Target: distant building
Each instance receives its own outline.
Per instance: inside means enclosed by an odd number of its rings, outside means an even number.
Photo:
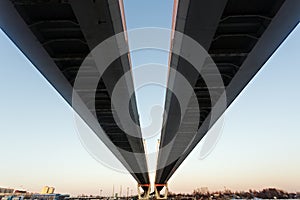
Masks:
[[[202,187],[200,188],[196,188],[198,189],[194,190],[194,193],[203,194],[208,194],[209,192],[208,187]]]
[[[14,192],[14,194],[20,195],[21,194],[25,194],[28,192],[26,190],[20,189],[15,189]]]
[[[53,194],[55,190],[55,188],[53,187],[49,187],[48,194]]]
[[[48,186],[44,186],[41,191],[41,194],[47,194],[49,189],[49,187]]]
[[[0,187],[0,195],[5,195],[12,194],[14,191],[14,189],[10,188],[4,188]]]
[[[54,187],[44,186],[42,189],[41,194],[53,194],[55,190],[55,188]]]
[[[208,194],[209,192],[208,187],[201,187],[200,190],[200,194]]]

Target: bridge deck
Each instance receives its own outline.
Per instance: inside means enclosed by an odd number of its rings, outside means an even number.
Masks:
[[[178,1],[177,15],[174,19],[173,28],[193,38],[206,49],[218,68],[226,90],[227,108],[288,35],[299,22],[300,16],[300,2],[296,0],[267,0],[263,1],[257,0],[250,1],[230,0],[223,0],[201,1],[193,0],[185,1]],[[160,169],[157,169],[155,183],[166,183],[189,154],[211,127],[210,123],[214,124],[220,115],[211,120],[211,110],[216,105],[221,94],[217,92],[219,88],[208,87],[204,80],[203,76],[216,76],[211,71],[209,62],[204,63],[200,76],[190,63],[174,54],[171,54],[170,66],[183,74],[193,87],[197,97],[200,110],[199,128],[198,132],[189,132],[190,126],[184,123],[190,115],[192,115],[193,107],[190,107],[183,115],[182,123],[180,125],[180,112],[177,100],[171,92],[167,90],[167,98],[165,108],[168,113],[166,120],[166,125],[162,131],[160,150],[164,147],[174,138],[174,142],[171,150],[167,152],[160,151],[158,157],[158,166],[166,166]],[[176,77],[171,82],[169,79],[169,87],[173,88],[180,87],[179,82]],[[215,97],[210,95],[215,93]],[[224,113],[224,109],[219,113]],[[179,126],[174,128],[174,124]]]
[[[79,68],[86,57],[94,47],[109,37],[123,31],[125,27],[124,17],[121,12],[122,6],[117,0],[111,1],[97,1],[87,0],[71,1],[49,0],[40,1],[30,0],[4,0],[0,2],[0,25],[3,30],[34,65],[63,97],[72,106],[72,93],[74,84]],[[144,148],[140,130],[136,130],[137,137],[130,136],[124,133],[117,125],[113,117],[114,110],[111,107],[111,94],[114,86],[120,77],[130,69],[130,63],[128,55],[123,55],[112,63],[99,82],[96,91],[95,102],[96,116],[90,115],[88,118],[85,112],[93,113],[92,106],[88,105],[89,100],[87,96],[91,95],[94,91],[87,87],[85,91],[76,91],[80,98],[85,98],[83,108],[76,110],[83,119],[93,130],[96,134],[100,133],[97,127],[99,123],[106,133],[109,140],[117,147],[129,152],[133,152],[144,153]],[[149,183],[149,179],[147,171],[146,156],[137,158],[131,154],[128,155],[121,152],[114,151],[114,153],[121,162],[132,174],[138,183]],[[92,58],[89,64],[86,68],[87,76],[82,78],[89,80],[97,73],[95,62]],[[131,105],[131,112],[135,121],[138,122],[138,117],[135,98],[132,98]],[[132,79],[123,87],[132,90],[133,86]]]

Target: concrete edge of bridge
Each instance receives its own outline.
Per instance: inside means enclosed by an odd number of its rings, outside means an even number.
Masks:
[[[155,199],[160,200],[166,200],[168,197],[168,191],[169,193],[168,184],[166,183],[164,184],[154,184]],[[165,189],[165,190],[164,194],[160,194],[160,192],[161,192],[164,187]]]
[[[150,184],[138,184],[137,188],[138,194],[138,199],[142,200],[146,200],[150,199],[150,193],[151,189]],[[142,188],[143,192],[141,190]]]

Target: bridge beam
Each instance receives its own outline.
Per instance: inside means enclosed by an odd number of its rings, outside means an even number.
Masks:
[[[151,189],[150,184],[138,184],[137,188],[138,194],[138,199],[148,200],[150,197],[150,191]],[[143,191],[143,192],[141,191],[142,189]]]
[[[169,190],[168,188],[168,184],[166,183],[164,184],[155,184],[154,187],[155,195],[155,199],[167,199]],[[162,195],[159,193],[164,189],[165,189],[165,193]]]

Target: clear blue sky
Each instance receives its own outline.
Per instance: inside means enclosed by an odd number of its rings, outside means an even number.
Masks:
[[[247,189],[261,189],[265,187],[277,187],[291,191],[300,191],[300,154],[300,107],[299,103],[300,97],[299,87],[300,61],[299,57],[300,47],[300,27],[298,26],[235,101],[226,112],[226,119],[223,134],[213,152],[204,160],[198,160],[201,142],[170,180],[170,190],[178,192],[190,192],[196,187],[207,186],[212,190],[223,189],[225,186],[234,190]],[[0,35],[0,55],[1,59],[0,76],[0,89],[2,93],[0,103],[0,150],[1,154],[0,175],[0,187],[24,188],[33,191],[39,191],[45,185],[55,186],[58,192],[75,194],[98,194],[101,188],[104,194],[111,194],[113,183],[118,193],[120,185],[130,188],[136,191],[136,184],[131,175],[117,172],[100,164],[91,157],[81,145],[75,130],[71,108],[14,45],[1,30]],[[172,7],[173,1],[147,0],[125,0],[125,12],[128,29],[147,27],[156,27],[171,28]],[[145,87],[138,92],[138,106],[143,124],[149,123],[149,117],[148,112],[152,104],[163,104],[164,90],[159,87]],[[166,65],[168,60],[167,53],[149,50],[136,52],[131,55],[133,67],[151,62]],[[162,79],[167,78],[161,73]]]

